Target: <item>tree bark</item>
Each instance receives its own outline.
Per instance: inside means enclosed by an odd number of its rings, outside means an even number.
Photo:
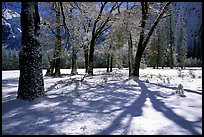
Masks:
[[[49,65],[46,72],[45,76],[51,76],[51,68],[52,70],[51,64],[52,66],[52,61],[49,57],[48,55],[48,59]]]
[[[77,57],[76,48],[74,45],[72,48],[72,67],[71,74],[74,75],[78,74],[77,71]]]
[[[54,60],[54,69],[55,67],[54,77],[59,77],[61,75],[60,68],[61,56],[60,58],[61,50],[61,42],[60,27],[60,7],[58,6],[60,6],[57,2],[56,5],[57,3],[56,16],[56,36],[57,34],[56,38],[57,38],[55,47]]]
[[[88,70],[88,74],[93,75],[93,63],[94,59],[93,61],[94,55],[95,41],[95,37],[93,37],[91,41],[90,49],[89,56],[89,61]]]
[[[170,68],[173,69],[174,68],[174,64],[173,51],[173,46],[174,40],[173,36],[172,23],[172,18],[171,20],[172,16],[171,14],[170,16]]]
[[[111,44],[110,46],[109,44],[109,49],[107,59],[107,72],[111,71],[109,70],[110,68],[111,55],[112,53],[111,54],[112,48]]]
[[[157,64],[157,70],[159,68],[160,62],[160,45],[161,47],[160,42],[160,37],[159,39],[160,35],[158,35],[157,42],[157,62],[156,60]],[[160,33],[159,31],[158,33]]]
[[[42,59],[41,46],[39,42],[40,19],[38,11],[38,3],[36,2],[22,2],[21,18],[22,36],[22,48],[19,54],[19,65],[20,73],[18,90],[17,94],[17,98],[27,100],[33,100],[38,97],[46,95],[45,94],[44,89],[44,85],[42,69]]]
[[[138,48],[135,59],[134,67],[132,75],[133,76],[139,77],[139,72],[140,64],[142,57],[142,56],[144,52],[144,48],[142,47],[140,46],[142,45],[138,45]]]
[[[112,72],[113,64],[113,55],[111,55],[110,60],[110,72]]]
[[[85,73],[89,72],[88,71],[89,57],[88,51],[89,51],[88,47],[87,43],[88,45],[88,39],[85,41],[87,41],[84,46],[84,48],[83,46],[84,50],[85,64]]]
[[[129,71],[129,75],[130,77],[132,73],[133,61],[133,50],[132,41],[132,37],[131,32],[129,32],[129,36],[128,45],[128,57]]]
[[[140,64],[143,52],[144,52],[145,47],[143,46],[144,34],[144,30],[146,22],[148,9],[147,2],[141,2],[142,10],[142,14],[141,27],[140,36],[138,46],[137,52],[135,58],[134,66],[133,71],[131,76],[134,76],[139,77],[139,72]]]
[[[107,61],[107,72],[109,72],[110,60],[110,54],[108,52]]]

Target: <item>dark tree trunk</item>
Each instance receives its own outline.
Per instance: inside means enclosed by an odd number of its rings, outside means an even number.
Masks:
[[[48,55],[48,59],[49,65],[46,72],[45,76],[51,76],[51,61]]]
[[[61,50],[61,43],[60,28],[60,6],[59,8],[60,4],[59,6],[57,2],[56,5],[56,11],[55,9],[56,13],[56,39],[57,39],[56,41],[54,55],[53,60],[53,64],[52,64],[53,66],[51,70],[52,75],[55,77],[60,77],[61,73],[60,71],[60,67],[61,57],[60,58]]]
[[[89,72],[88,71],[88,67],[89,60],[88,56],[89,58],[88,53],[88,47],[87,42],[84,46],[84,50],[85,64],[85,73]],[[88,41],[88,40],[87,39],[87,41]]]
[[[45,76],[51,76],[51,69],[49,68],[47,68]]]
[[[171,20],[172,21],[170,17],[170,68],[173,69],[174,68],[174,64],[173,51],[173,46],[174,40],[173,35],[172,24]],[[172,16],[171,14],[170,16]]]
[[[73,46],[72,49],[72,67],[71,74],[74,75],[78,74],[77,71],[77,55],[75,46]]]
[[[108,52],[107,61],[107,72],[109,72],[110,60],[110,54]]]
[[[157,70],[159,68],[160,56],[160,45],[159,41],[160,42],[158,37],[157,46],[157,62],[156,60],[157,66]]]
[[[110,44],[109,49],[107,59],[107,72],[109,72],[110,66],[110,60],[112,59],[110,59],[112,55],[111,54],[113,53],[109,53],[112,51],[112,46]]]
[[[91,41],[90,50],[89,55],[89,59],[88,72],[89,75],[93,75],[93,63],[94,53],[95,41],[95,37],[93,37]]]
[[[128,59],[129,71],[129,75],[130,77],[132,73],[133,59],[133,52],[132,39],[131,32],[129,32],[129,37],[130,35],[128,43]]]
[[[112,72],[113,64],[113,55],[111,55],[110,60],[110,72]]]
[[[146,49],[141,46],[143,45],[138,45],[138,48],[135,59],[134,67],[132,75],[138,77],[139,77],[139,72],[140,64],[142,57],[142,56],[144,52],[144,49]]]
[[[50,72],[52,76],[54,75],[55,63],[56,60],[54,59],[52,59],[51,63],[50,66],[51,64],[50,68],[51,72]],[[55,56],[55,55],[54,54],[54,56]],[[53,58],[54,58],[54,57],[53,56]]]
[[[17,94],[17,98],[23,99],[26,100],[32,100],[38,97],[43,96],[45,95],[44,90],[44,85],[42,69],[42,59],[41,46],[38,40],[39,36],[39,32],[40,28],[39,23],[40,25],[40,19],[38,11],[38,3],[36,2],[22,2],[21,18],[22,38],[22,48],[19,54],[19,65],[20,73],[18,90]]]

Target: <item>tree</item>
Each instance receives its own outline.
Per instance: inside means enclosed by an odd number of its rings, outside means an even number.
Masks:
[[[133,71],[131,76],[134,76],[139,77],[139,72],[140,64],[142,57],[143,54],[147,44],[155,28],[162,18],[162,17],[165,13],[167,11],[168,7],[169,6],[171,2],[167,2],[165,6],[163,8],[160,13],[157,17],[150,29],[149,32],[148,31],[146,38],[145,35],[144,31],[147,18],[148,14],[149,6],[148,2],[141,2],[142,15],[141,24],[140,36],[138,44],[138,46],[134,62]]]
[[[105,15],[103,15],[103,12],[105,12],[105,8],[107,4],[108,6],[108,2],[101,2],[101,6],[96,18],[95,19],[93,25],[92,31],[92,35],[90,45],[89,55],[89,59],[88,64],[89,62],[88,69],[88,73],[89,75],[93,75],[93,67],[94,55],[95,45],[98,38],[104,31],[111,27],[111,24],[107,24],[111,21],[112,17],[114,17],[113,11],[117,9],[122,3],[118,4],[117,2],[113,3],[113,4],[109,10],[108,11],[107,10]],[[112,4],[111,2],[110,5]]]
[[[51,75],[54,75],[54,77],[59,77],[61,75],[60,68],[61,56],[60,58],[61,52],[61,38],[62,40],[60,33],[60,29],[61,31],[60,26],[61,26],[60,17],[61,16],[60,13],[60,4],[57,2],[52,2],[51,4],[56,15],[56,30],[55,37],[56,35],[55,48],[54,55],[52,60],[51,69]]]
[[[151,37],[149,45],[147,46],[148,58],[148,65],[152,67],[153,67],[154,70],[157,65],[157,58],[158,54],[157,50],[158,52],[157,47],[158,43],[157,36],[158,38],[156,31],[155,31],[152,37]]]
[[[45,95],[44,90],[44,84],[42,70],[42,61],[41,46],[39,42],[39,34],[40,28],[39,23],[40,25],[40,19],[38,11],[38,2],[22,2],[21,20],[22,36],[22,48],[19,54],[19,67],[20,71],[19,84],[17,95],[17,99],[18,98],[26,100],[32,100],[38,97],[43,96]]]
[[[180,66],[183,70],[185,64],[184,64],[186,57],[187,54],[186,49],[186,38],[185,27],[184,18],[182,14],[182,12],[179,16],[178,29],[179,30],[178,33],[177,45],[178,55],[178,62],[179,68]]]
[[[174,67],[174,62],[175,64],[174,57],[174,33],[173,35],[174,25],[173,26],[174,21],[172,15],[173,17],[172,13],[170,16],[169,23],[169,35],[170,39],[169,43],[170,47],[170,60],[169,64],[171,69],[175,68]]]
[[[173,12],[173,10],[171,6],[169,6],[168,17],[163,20],[163,25],[164,23],[163,29],[163,33],[165,34],[163,34],[165,41],[164,40],[165,45],[164,47],[165,49],[164,54],[165,52],[165,57],[164,55],[165,61],[164,59],[165,64],[167,64],[172,69],[173,69],[176,63],[175,53],[176,55],[175,48],[175,38],[177,37],[175,31],[175,16]]]
[[[45,7],[49,5],[49,8],[47,10],[48,12],[51,8],[51,10],[49,18],[44,21],[43,25],[49,28],[54,36],[51,41],[50,37],[49,39],[49,31],[48,34],[43,34],[44,39],[43,42],[50,45],[54,45],[55,49],[54,50],[53,57],[49,58],[48,59],[50,63],[49,68],[47,68],[46,76],[50,76],[51,75],[55,77],[59,77],[61,75],[60,68],[61,61],[62,45],[61,27],[61,14],[60,3],[58,2],[51,2],[49,3],[44,5]],[[52,19],[53,13],[54,13],[55,20]],[[44,37],[47,35],[48,35],[48,38]],[[54,27],[55,29],[55,30],[53,29]],[[46,10],[45,8],[44,10]],[[56,22],[53,22],[54,21]]]

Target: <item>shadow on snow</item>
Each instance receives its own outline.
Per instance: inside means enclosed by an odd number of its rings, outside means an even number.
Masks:
[[[108,135],[112,133],[115,130],[120,127],[122,121],[128,114],[131,115],[129,121],[125,127],[127,127],[124,129],[124,133],[127,134],[127,131],[130,124],[130,122],[133,117],[140,116],[142,115],[142,108],[147,98],[149,98],[152,104],[154,109],[158,111],[163,113],[167,118],[171,120],[182,128],[183,128],[189,131],[194,135],[199,135],[200,133],[194,129],[199,126],[195,125],[202,120],[195,121],[193,122],[185,119],[181,116],[177,114],[172,110],[169,108],[162,102],[155,97],[158,95],[157,92],[153,92],[149,90],[145,84],[140,80],[135,81],[138,83],[142,90],[140,96],[127,108],[118,116],[113,120],[109,126],[97,134],[102,135]],[[170,87],[165,87],[168,88]]]
[[[127,134],[131,120],[135,117],[142,116],[142,109],[148,97],[152,104],[154,109],[158,111],[163,113],[166,117],[181,127],[187,130],[193,134],[201,134],[195,130],[195,122],[189,121],[180,116],[173,111],[169,108],[162,102],[156,98],[158,96],[163,97],[157,92],[151,92],[141,80],[135,81],[139,84],[129,85],[124,83],[128,80],[123,81],[122,85],[116,82],[110,83],[102,83],[101,85],[97,85],[93,86],[86,82],[81,82],[76,80],[74,89],[69,93],[57,94],[53,97],[49,97],[49,95],[37,99],[33,101],[24,101],[15,99],[11,99],[8,101],[2,102],[2,134],[61,134],[61,132],[55,130],[55,126],[60,126],[62,122],[82,121],[84,120],[82,116],[79,115],[82,113],[91,114],[99,118],[109,115],[117,111],[121,112],[111,123],[108,127],[95,134],[99,134],[108,135],[118,129],[121,125],[122,120],[129,115],[130,115],[128,122],[124,128],[124,133]],[[4,88],[10,81],[12,85],[13,84],[17,84],[17,80],[5,80],[1,83]],[[77,98],[87,103],[86,105],[76,104],[78,103],[73,103]],[[52,90],[54,86],[60,83],[56,82],[52,87],[48,87],[48,91]],[[81,89],[80,84],[86,85],[86,88]],[[131,99],[132,101],[131,105],[126,105]],[[92,92],[96,92],[95,94],[91,94],[88,97],[84,95],[88,95]],[[36,107],[38,106],[42,106],[43,103],[45,105],[42,107]],[[53,107],[48,105],[53,103]],[[172,88],[166,86],[164,88]],[[72,97],[70,93],[74,93]]]

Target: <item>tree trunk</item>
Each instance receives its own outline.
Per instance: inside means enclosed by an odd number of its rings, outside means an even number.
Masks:
[[[173,43],[174,39],[173,36],[172,23],[172,18],[171,20],[172,16],[171,18],[172,15],[170,15],[170,68],[173,69],[174,65],[173,51],[173,45],[174,41]]]
[[[110,61],[111,55],[113,53],[109,53],[112,51],[112,46],[110,44],[109,49],[107,59],[107,72],[109,72],[110,65]]]
[[[109,72],[110,60],[110,53],[108,53],[107,60],[107,72]]]
[[[77,59],[76,48],[74,45],[72,48],[72,67],[71,74],[74,75],[78,74],[77,71]]]
[[[95,41],[95,37],[92,37],[90,48],[89,57],[89,62],[88,69],[88,73],[89,75],[93,75],[93,65],[94,53]]]
[[[60,9],[59,5],[57,5],[56,14],[56,39],[57,37],[55,48],[53,63],[55,71],[54,73],[54,77],[60,77],[61,74],[60,69],[60,64],[61,60],[60,56],[61,52],[61,43],[60,28]]]
[[[130,77],[132,73],[133,59],[133,52],[132,39],[131,32],[129,32],[129,37],[130,35],[128,42],[128,57],[129,71],[129,75]]]
[[[51,76],[51,69],[49,68],[47,68],[45,76]]]
[[[48,57],[49,65],[46,72],[45,76],[51,76],[52,72],[51,74],[52,65],[52,61],[48,55]]]
[[[51,72],[50,73],[51,73],[51,76],[53,76],[54,75],[54,70],[55,70],[55,59],[54,59],[54,56],[51,62],[51,66],[50,66],[51,67]],[[54,55],[55,56],[55,55]]]
[[[40,19],[38,11],[38,3],[36,2],[22,2],[21,18],[22,38],[22,48],[19,54],[19,65],[20,73],[18,90],[17,94],[17,98],[23,99],[26,100],[32,100],[38,97],[43,96],[45,95],[44,90],[44,85],[42,69],[42,59],[41,46],[38,39],[39,39],[39,32],[40,28],[39,23],[40,25]]]
[[[166,11],[171,2],[166,3],[166,4],[159,15],[158,16],[154,22],[148,33],[146,38],[144,40],[144,30],[146,22],[146,20],[148,12],[148,8],[147,3],[143,3],[143,2],[141,3],[142,7],[142,15],[141,26],[140,37],[138,45],[137,53],[136,54],[134,66],[132,76],[140,77],[139,76],[139,71],[141,59],[147,44],[151,36],[154,31],[155,28],[161,19],[163,15]]]
[[[89,72],[88,71],[88,65],[89,61],[88,50],[88,44],[87,46],[88,42],[88,39],[87,42],[84,46],[84,50],[85,64],[85,73]]]
[[[142,56],[144,52],[144,49],[146,49],[141,46],[143,45],[138,45],[138,49],[136,54],[134,67],[132,75],[133,76],[139,77],[140,61],[141,63]]]
[[[158,36],[157,43],[157,62],[156,60],[157,64],[157,70],[159,68],[160,56],[160,41]],[[159,31],[159,33],[160,33],[160,32]],[[160,35],[159,34],[159,36],[160,36]]]
[[[110,60],[110,72],[112,72],[113,64],[113,55],[111,55]]]

